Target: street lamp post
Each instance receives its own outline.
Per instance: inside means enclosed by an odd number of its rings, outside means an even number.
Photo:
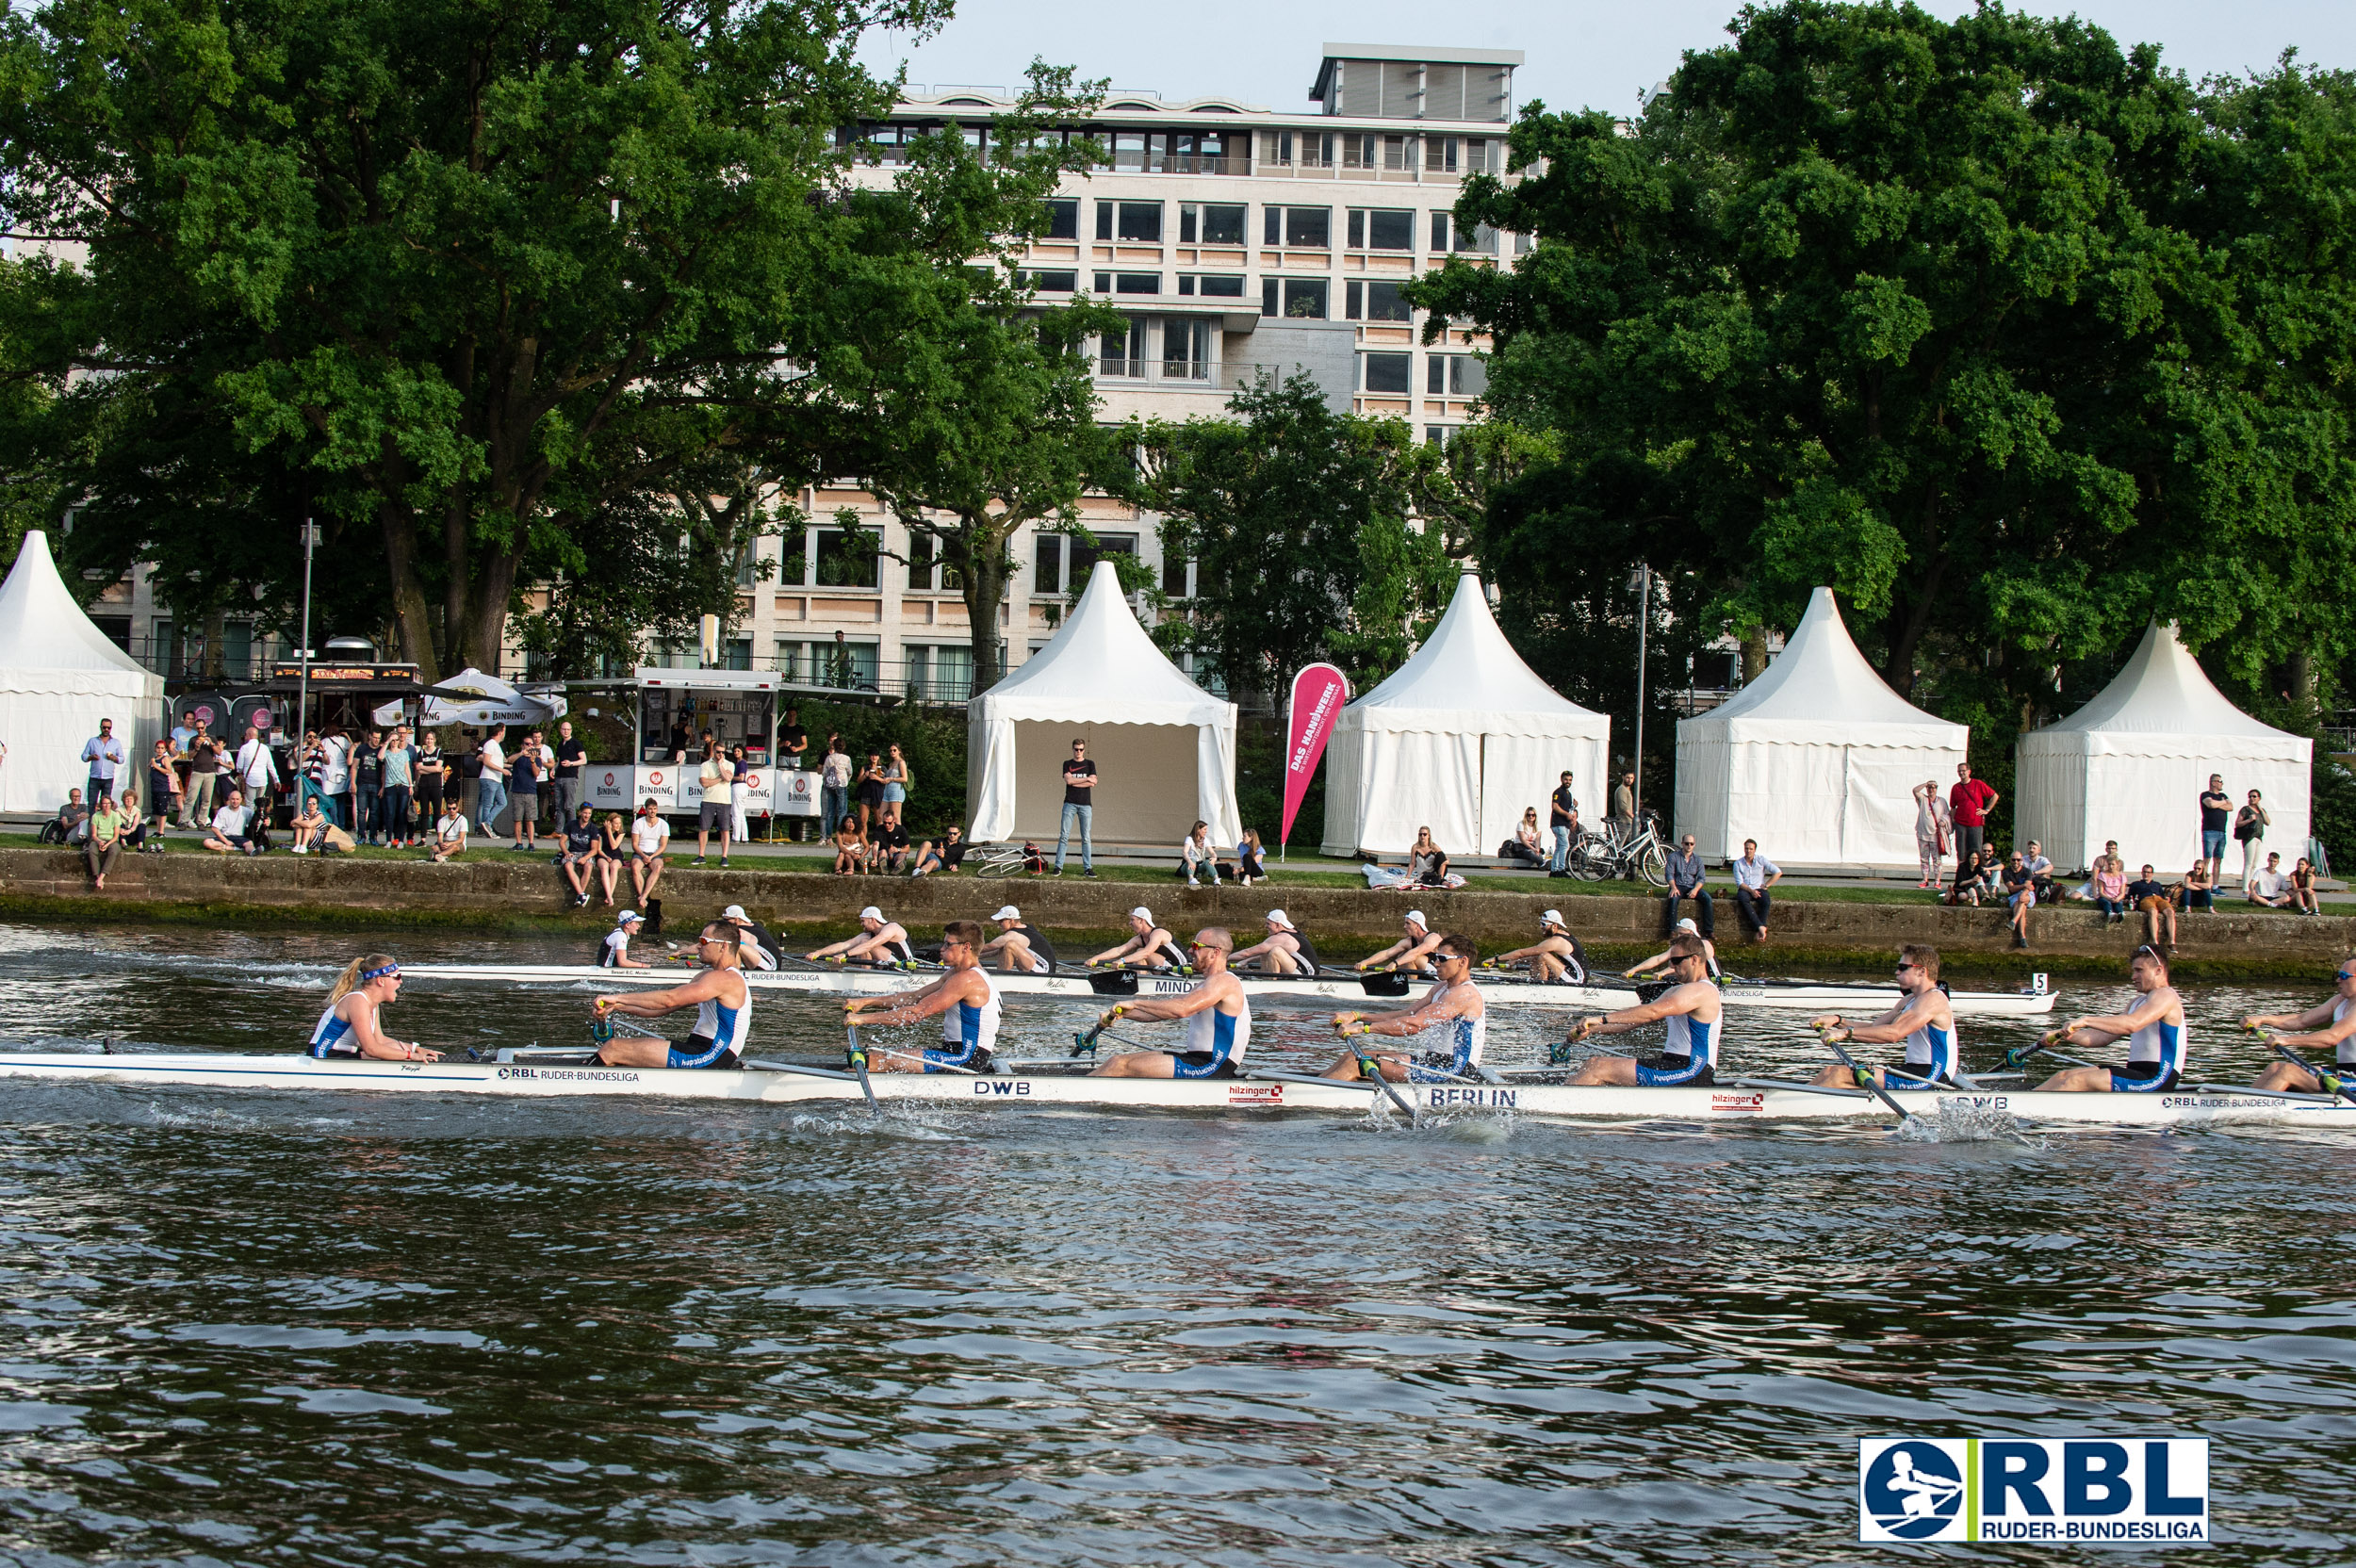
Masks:
[[[1634,585],[1637,591],[1639,620],[1639,652],[1637,674],[1631,830],[1641,818],[1642,765],[1645,700],[1646,696],[1645,670],[1649,619],[1649,563],[1640,563]]]
[[[304,554],[304,570],[302,618],[302,645],[298,650],[300,664],[297,723],[295,727],[295,739],[299,743],[307,727],[307,685],[308,666],[312,657],[311,637],[311,605],[313,551],[320,537],[320,531],[313,520],[306,516],[301,531]]]

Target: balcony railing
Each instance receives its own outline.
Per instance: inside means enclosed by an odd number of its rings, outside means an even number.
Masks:
[[[1144,384],[1170,390],[1219,391],[1249,384],[1251,367],[1199,361],[1186,361],[1104,356],[1099,359],[1098,381]]]

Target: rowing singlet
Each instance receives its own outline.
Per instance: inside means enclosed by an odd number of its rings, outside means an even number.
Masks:
[[[703,1048],[682,1060],[682,1053],[673,1050],[671,1066],[709,1066],[731,1052],[741,1056],[749,1037],[750,993],[748,987],[741,1002],[734,1005],[727,1005],[710,998],[699,1004],[692,1042]]]
[[[2356,1034],[2338,1041],[2335,1054],[2336,1063],[2343,1068],[2356,1067]],[[2335,1005],[2331,1021],[2335,1027],[2342,1022],[2353,1003],[2347,999],[2343,999]]]
[[[1428,1054],[1419,1064],[1410,1064],[1410,1082],[1440,1081],[1429,1075],[1432,1070],[1459,1078],[1474,1076],[1485,1048],[1486,1013],[1471,1019],[1460,1017],[1448,1021],[1441,1036],[1448,1051]]]
[[[619,967],[620,959],[626,956],[630,938],[627,931],[616,929],[607,934],[601,942],[597,953],[597,965],[601,968]]]
[[[1906,1039],[1905,1064],[1909,1073],[1922,1078],[1940,1078],[1952,1073],[1957,1062],[1957,1040],[1953,1027],[1942,1029],[1926,1024],[1909,1033]]]
[[[2163,1091],[2172,1087],[2188,1056],[2188,1027],[2162,1021],[2137,1030],[2130,1036],[2126,1071],[2113,1070],[2110,1086],[2117,1091],[2142,1092]]]
[[[1677,1014],[1665,1019],[1666,1036],[1665,1054],[1689,1057],[1713,1069],[1718,1063],[1719,1032],[1717,1021],[1704,1021],[1693,1019],[1690,1014]]]
[[[1173,1077],[1185,1079],[1230,1075],[1240,1070],[1251,1036],[1251,1019],[1248,999],[1238,1016],[1229,1016],[1215,1006],[1187,1017],[1182,1053],[1173,1057]]]
[[[340,1000],[329,1005],[315,1027],[306,1053],[315,1059],[335,1056],[355,1056],[360,1054],[357,1042],[351,1037],[352,1024],[338,1014]]]
[[[976,969],[985,989],[985,1001],[977,1006],[960,1000],[942,1015],[941,1048],[923,1054],[928,1070],[938,1065],[986,1068],[993,1052],[1001,1017],[1001,997],[987,973]]]

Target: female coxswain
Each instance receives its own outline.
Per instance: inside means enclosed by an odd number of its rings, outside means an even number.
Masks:
[[[380,1026],[379,1009],[398,997],[401,978],[398,961],[388,955],[371,954],[355,959],[337,976],[326,1006],[310,1038],[306,1054],[315,1058],[360,1058],[384,1060],[438,1061],[441,1054],[415,1042],[401,1042],[386,1037]]]

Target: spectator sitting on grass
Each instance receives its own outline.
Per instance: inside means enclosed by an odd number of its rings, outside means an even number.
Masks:
[[[2002,884],[2010,917],[2014,948],[2024,949],[2029,946],[2029,920],[2036,904],[2035,881],[2021,851],[2016,850],[2010,856],[2001,874]]]
[[[84,853],[94,890],[105,891],[105,876],[113,869],[121,855],[123,820],[109,795],[101,792],[96,810],[90,815],[89,835],[84,844]]]
[[[2125,908],[2125,891],[2127,880],[2121,860],[2116,855],[2106,855],[2098,861],[2094,872],[2093,884],[2098,909],[2105,917],[2107,925],[2123,922]]]
[[[434,842],[429,851],[429,859],[435,864],[447,863],[465,852],[467,846],[468,822],[461,811],[458,798],[445,797],[442,813],[434,825]]]
[[[150,843],[150,825],[140,810],[139,791],[126,788],[116,808],[123,821],[121,842],[132,853],[160,853],[162,849],[159,819],[155,836],[157,841]]]
[[[2215,913],[2215,879],[2206,858],[2197,859],[2180,889],[2178,899],[2181,907],[2188,911],[2194,907]]]
[[[2153,865],[2145,863],[2138,877],[2127,885],[2125,894],[2126,906],[2143,916],[2145,943],[2162,951],[2174,948],[2177,933],[2175,903],[2170,891],[2156,880]]]
[[[90,813],[84,802],[83,790],[74,787],[51,822],[45,825],[41,836],[43,841],[64,844],[73,842],[81,836],[79,831],[88,821]]]
[[[2054,867],[2051,858],[2043,855],[2040,844],[2035,840],[2029,841],[2022,857],[2023,862],[2030,873],[2035,892],[2039,903],[2046,904],[2057,902],[2053,880]]]
[[[294,855],[323,854],[333,847],[329,835],[335,825],[323,811],[321,797],[314,794],[304,797],[302,812],[290,821],[293,841],[290,849]]]
[[[940,841],[925,840],[918,848],[908,873],[912,876],[954,874],[959,867],[968,846],[962,841],[960,826],[952,824]]]
[[[1958,852],[1955,880],[1944,901],[1951,906],[1978,906],[1989,890],[1992,870],[1991,852],[1984,844],[1978,848]]]
[[[2293,906],[2303,915],[2319,916],[2320,910],[2315,887],[2315,874],[2312,863],[2306,857],[2299,857],[2290,876]]]
[[[910,841],[907,826],[895,817],[891,817],[877,827],[875,849],[878,870],[897,874],[905,870],[910,851]]]
[[[266,832],[254,825],[254,812],[247,808],[243,790],[234,788],[229,791],[226,804],[215,812],[201,847],[224,855],[237,853],[252,855],[263,853],[268,847]]]
[[[2267,907],[2287,907],[2292,906],[2290,878],[2280,870],[2280,853],[2269,852],[2266,857],[2264,869],[2247,877],[2247,902]]]
[[[1247,828],[1238,841],[1234,874],[1240,885],[1246,886],[1269,879],[1264,864],[1264,844],[1256,829]]]
[[[1185,877],[1189,888],[1200,887],[1200,876],[1207,874],[1214,888],[1220,882],[1217,850],[1210,842],[1205,821],[1196,820],[1181,845],[1178,873]]]
[[[861,874],[866,869],[867,844],[854,817],[847,815],[839,822],[832,842],[836,851],[832,871],[837,874]]]

